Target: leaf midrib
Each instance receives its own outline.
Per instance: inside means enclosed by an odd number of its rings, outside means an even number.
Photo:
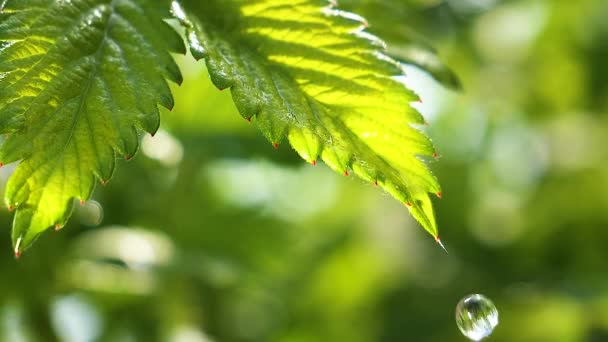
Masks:
[[[112,18],[115,13],[115,1],[117,0],[112,0],[110,4],[110,13],[106,22],[103,35],[95,52],[93,57],[94,61],[93,65],[93,69],[90,73],[89,78],[85,87],[81,95],[79,106],[77,110],[74,115],[74,120],[73,120],[68,139],[62,149],[62,153],[63,153],[71,141],[78,122],[81,117],[80,113],[83,111],[87,98],[93,82],[93,80],[97,73],[100,62],[99,59],[104,45],[106,40],[107,40],[109,31],[112,25]]]

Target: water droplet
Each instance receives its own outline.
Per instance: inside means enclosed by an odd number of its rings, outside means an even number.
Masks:
[[[97,226],[102,222],[104,213],[103,208],[98,202],[93,200],[90,200],[83,203],[81,207],[77,208],[77,213],[81,223],[84,225],[92,227]]]
[[[440,236],[435,236],[435,240],[438,245],[448,254],[449,254],[449,253],[439,237]]]
[[[182,21],[186,21],[187,19],[187,17],[179,2],[175,1],[173,1],[171,5],[171,12],[178,20]]]
[[[457,304],[456,311],[456,323],[461,332],[469,339],[475,341],[479,341],[490,335],[494,329],[498,324],[498,312],[491,300],[480,294],[473,294],[465,297]]]
[[[198,37],[194,31],[193,30],[189,32],[188,31],[187,38],[190,48],[190,50],[192,55],[196,60],[200,60],[206,56],[206,51]]]
[[[22,238],[20,235],[17,240],[15,244],[14,251],[15,258],[18,259],[20,258],[22,252],[20,248],[21,242],[22,242]]]

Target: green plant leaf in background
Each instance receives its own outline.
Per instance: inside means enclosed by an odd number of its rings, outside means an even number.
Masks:
[[[413,65],[425,71],[444,86],[456,90],[462,90],[461,81],[455,73],[441,61],[437,52],[428,42],[428,38],[415,30],[415,21],[424,21],[425,10],[445,4],[441,1],[429,0],[340,0],[340,6],[351,11],[362,15],[371,22],[370,32],[383,38],[388,44],[388,50],[387,54],[403,63]]]
[[[182,39],[163,20],[169,13],[169,1],[147,0],[80,0],[66,1],[44,0],[5,0],[0,7],[0,132],[6,135],[0,150],[0,161],[4,164],[21,161],[7,184],[5,197],[9,209],[16,209],[13,225],[12,240],[17,256],[33,242],[38,235],[50,227],[61,228],[70,216],[73,198],[84,200],[89,199],[97,179],[104,183],[112,176],[117,155],[129,159],[137,151],[140,129],[154,134],[159,126],[158,104],[171,109],[174,101],[164,77],[180,84],[182,76],[168,51],[184,52]]]
[[[412,125],[425,123],[423,117],[409,105],[419,99],[393,76],[404,74],[398,63],[383,53],[385,47],[381,40],[365,32],[366,22],[356,15],[340,11],[327,2],[311,0],[211,0],[207,1],[185,0],[181,3],[188,17],[180,7],[174,6],[174,11],[186,28],[192,54],[197,58],[204,58],[213,83],[220,89],[230,88],[237,107],[244,118],[254,121],[275,148],[286,138],[302,158],[313,164],[320,158],[336,171],[347,175],[351,172],[372,183],[379,185],[407,206],[412,214],[430,234],[439,239],[429,193],[441,195],[439,185],[421,158],[429,158],[436,155],[431,141]]]

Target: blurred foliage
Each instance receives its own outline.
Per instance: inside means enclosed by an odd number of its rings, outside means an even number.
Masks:
[[[608,273],[606,267],[608,232],[608,69],[608,7],[604,0],[506,1],[490,0],[384,1],[397,8],[389,14],[373,13],[372,1],[343,1],[371,19],[369,28],[391,30],[390,16],[411,13],[402,20],[439,51],[438,56],[460,76],[465,91],[456,94],[444,89],[419,70],[410,67],[406,81],[425,101],[417,105],[428,118],[430,134],[442,155],[432,167],[444,186],[444,199],[435,202],[439,225],[450,254],[446,255],[415,224],[401,204],[358,180],[336,176],[326,168],[305,164],[286,146],[275,151],[247,122],[238,116],[228,93],[215,91],[201,65],[180,59],[185,75],[173,112],[163,112],[164,133],[145,140],[137,158],[120,166],[113,184],[97,190],[93,198],[103,207],[103,222],[95,228],[96,212],[87,206],[77,209],[73,220],[59,233],[48,233],[26,257],[16,262],[8,251],[10,216],[5,210],[0,217],[6,232],[2,239],[6,253],[0,260],[0,341],[465,341],[455,325],[454,306],[468,293],[485,293],[498,306],[500,323],[488,341],[608,341]],[[0,172],[3,185],[10,170],[5,167]]]

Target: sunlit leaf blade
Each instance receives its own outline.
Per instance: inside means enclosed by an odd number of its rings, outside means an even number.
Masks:
[[[424,118],[409,105],[419,98],[393,77],[403,72],[398,63],[385,55],[383,42],[364,31],[366,21],[355,15],[337,10],[327,2],[311,0],[210,0],[206,1],[186,0],[181,2],[191,17],[182,18],[186,27],[193,55],[205,59],[212,80],[219,89],[230,88],[237,107],[244,118],[253,119],[272,144],[278,144],[286,138],[302,158],[312,163],[321,159],[337,172],[347,175],[351,172],[372,183],[376,183],[409,207],[413,215],[431,235],[438,235],[429,193],[440,193],[438,183],[421,158],[431,158],[435,152],[430,140],[412,125],[424,123]]]
[[[132,157],[137,150],[140,130],[154,133],[159,125],[158,103],[170,109],[174,104],[165,77],[177,83],[181,82],[181,75],[168,51],[183,52],[183,41],[162,19],[169,15],[170,2],[155,0],[7,0],[0,16],[0,131],[6,138],[0,149],[0,162],[6,164],[21,160],[7,185],[5,199],[8,207],[16,209],[12,234],[16,255],[29,246],[39,234],[50,227],[61,228],[70,216],[73,198],[84,200],[90,197],[97,179],[104,183],[112,176],[117,156]]]

